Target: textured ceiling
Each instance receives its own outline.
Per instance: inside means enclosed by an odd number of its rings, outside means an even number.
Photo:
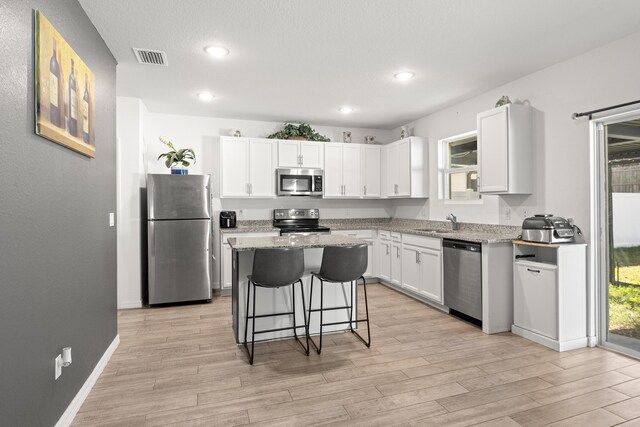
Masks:
[[[640,30],[640,1],[619,0],[202,0],[80,0],[81,4],[118,61],[117,94],[142,98],[150,111],[231,118],[277,121],[305,121],[317,124],[391,128]],[[137,64],[132,47],[162,50],[168,54],[168,67]],[[206,45],[223,45],[230,49],[230,56],[217,61],[203,53]],[[414,71],[417,77],[405,84],[394,80],[393,74],[402,70]],[[217,98],[205,104],[195,96],[200,91],[211,91]],[[348,116],[336,111],[343,105],[352,105],[356,110]]]

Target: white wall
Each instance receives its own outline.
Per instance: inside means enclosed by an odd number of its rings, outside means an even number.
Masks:
[[[146,111],[144,104],[137,98],[118,97],[116,101],[116,116],[117,124],[116,128],[117,146],[117,302],[118,308],[129,308],[140,307],[142,303],[141,291],[142,287],[142,278],[141,253],[143,246],[141,240],[142,225],[141,196],[141,187],[145,187],[143,156],[144,143],[143,138],[144,118]]]
[[[430,151],[431,199],[422,204],[411,201],[407,203],[398,202],[396,213],[400,217],[416,218],[424,204],[428,205],[430,219],[441,220],[450,211],[458,215],[460,221],[521,225],[525,209],[529,215],[544,212],[566,217],[572,217],[587,235],[590,218],[589,159],[589,140],[588,119],[572,120],[571,114],[640,99],[640,87],[638,83],[640,32],[630,36],[560,63],[408,124],[416,134],[428,139]],[[483,205],[449,205],[436,197],[437,191],[437,140],[476,129],[476,114],[492,108],[501,95],[508,95],[512,101],[529,103],[536,110],[534,139],[536,145],[534,162],[536,174],[534,194],[527,196],[485,196]],[[512,209],[511,220],[505,219],[504,214],[506,208]]]
[[[640,246],[640,226],[638,226],[638,214],[640,211],[640,193],[612,193],[613,213],[613,241],[615,247],[627,247]]]

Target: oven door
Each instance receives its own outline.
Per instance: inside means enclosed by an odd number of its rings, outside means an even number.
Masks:
[[[277,181],[277,196],[307,196],[322,195],[314,191],[314,170],[300,169],[278,169],[276,177]]]

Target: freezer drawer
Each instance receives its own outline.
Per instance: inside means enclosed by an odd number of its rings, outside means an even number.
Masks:
[[[210,220],[182,220],[178,221],[148,221],[149,274],[149,304],[156,304],[185,301],[204,300],[211,299],[211,263],[210,254],[211,240]]]
[[[199,219],[210,218],[210,175],[180,175],[158,174],[148,174],[148,219],[154,220]]]

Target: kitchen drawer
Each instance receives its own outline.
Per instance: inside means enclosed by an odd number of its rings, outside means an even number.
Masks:
[[[516,261],[514,271],[514,325],[553,339],[558,339],[558,312],[557,265],[524,261]]]
[[[371,241],[374,237],[375,232],[372,230],[332,230],[330,234],[339,235],[343,235],[352,237],[365,240]]]
[[[390,233],[391,239],[392,241],[397,242],[401,242],[402,238],[402,234],[397,232],[392,232]]]
[[[379,230],[378,235],[380,239],[389,240],[391,239],[390,234],[390,232],[385,230]]]
[[[412,234],[402,234],[402,242],[405,244],[417,246],[424,248],[434,249],[435,250],[440,251],[442,246],[442,239],[438,238],[421,236]]]

